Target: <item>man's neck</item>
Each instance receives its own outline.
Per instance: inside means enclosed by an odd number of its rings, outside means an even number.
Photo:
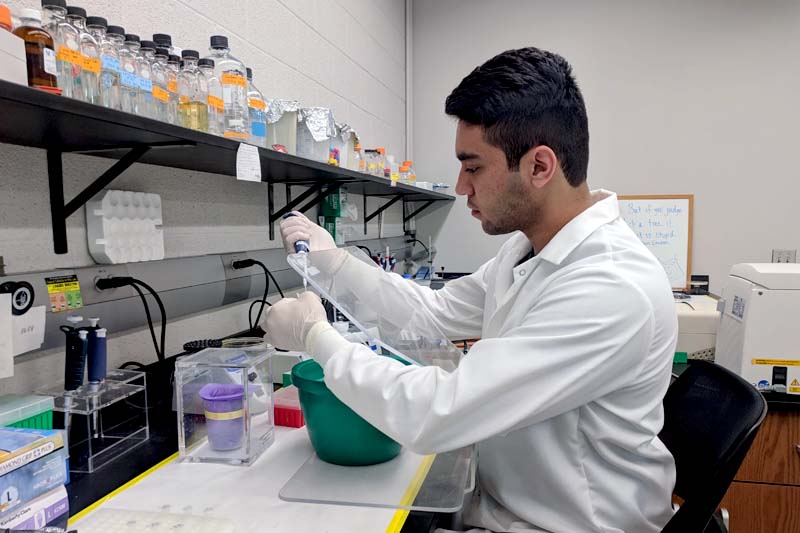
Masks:
[[[560,191],[552,197],[547,199],[542,207],[542,215],[535,225],[528,229],[523,231],[531,243],[535,253],[539,253],[561,229],[573,219],[591,206],[593,202],[588,186],[584,183],[578,188],[571,188]]]

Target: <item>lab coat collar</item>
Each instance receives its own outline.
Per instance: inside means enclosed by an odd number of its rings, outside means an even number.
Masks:
[[[602,189],[591,191],[593,204],[566,224],[548,243],[536,256],[556,265],[560,265],[573,250],[595,231],[602,226],[616,220],[619,216],[619,209],[617,195],[613,192]]]

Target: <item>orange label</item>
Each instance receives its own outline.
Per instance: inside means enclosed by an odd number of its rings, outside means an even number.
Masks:
[[[180,104],[184,104],[189,102],[189,98],[186,96],[180,96],[179,98],[179,102]]]
[[[70,63],[76,65],[81,66],[83,65],[84,57],[80,52],[71,49],[65,46],[60,46],[58,49],[57,60]]]
[[[266,103],[262,100],[255,98],[249,98],[248,103],[249,107],[257,109],[264,111],[266,110]]]
[[[231,85],[235,86],[246,87],[246,79],[242,76],[234,74],[224,73],[221,79],[221,83],[224,85]]]
[[[101,73],[101,62],[99,59],[86,57],[84,55],[83,60],[83,68],[88,71],[94,73]]]
[[[208,98],[208,105],[220,111],[224,111],[224,102],[221,98],[209,95]]]
[[[243,140],[247,140],[248,136],[246,133],[239,133],[232,131],[225,131],[224,133],[224,137],[229,138]]]
[[[178,85],[176,80],[170,80],[168,83],[168,91],[174,93],[178,91]]]
[[[152,94],[154,98],[163,102],[169,102],[169,93],[165,90],[161,88],[154,85],[152,89]]]

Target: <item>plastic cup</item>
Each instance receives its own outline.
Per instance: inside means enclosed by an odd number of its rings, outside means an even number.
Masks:
[[[211,383],[204,386],[198,393],[204,403],[208,439],[211,449],[217,451],[228,451],[240,448],[244,442],[245,426],[243,405],[244,397],[244,386],[235,384],[215,384]]]

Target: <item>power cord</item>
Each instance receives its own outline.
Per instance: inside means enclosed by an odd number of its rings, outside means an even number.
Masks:
[[[407,244],[418,243],[425,249],[426,253],[430,256],[430,251],[428,247],[421,241],[417,239],[407,239],[406,242]]]
[[[166,312],[162,301],[157,292],[148,284],[135,278],[128,276],[121,276],[117,277],[103,278],[97,280],[95,285],[98,290],[105,290],[130,286],[137,292],[142,301],[147,319],[149,328],[158,360],[163,362],[165,358],[165,341],[167,322]],[[161,325],[160,346],[156,339],[155,331],[152,320],[149,308],[145,295],[140,288],[140,286],[146,289],[152,296],[155,300],[159,308],[161,315]]]
[[[231,265],[232,268],[237,270],[251,267],[256,265],[262,268],[265,274],[265,289],[262,299],[253,301],[250,306],[248,312],[248,322],[251,330],[255,329],[259,323],[264,310],[265,306],[272,306],[267,300],[269,292],[270,278],[280,294],[281,298],[285,297],[282,290],[271,271],[260,261],[248,258],[246,259],[234,261]],[[261,304],[255,320],[252,319],[252,313],[254,306]]]

